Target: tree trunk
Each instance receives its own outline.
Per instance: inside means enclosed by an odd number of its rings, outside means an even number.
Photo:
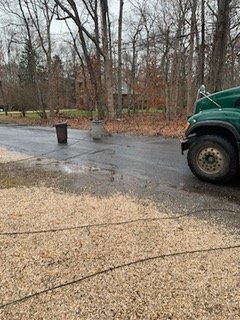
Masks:
[[[184,12],[181,12],[179,7],[179,19],[173,47],[174,52],[173,53],[170,73],[168,93],[169,95],[167,100],[169,104],[168,108],[169,112],[168,117],[170,119],[176,116],[178,112],[179,102],[179,95],[180,77],[181,61],[180,56],[181,50],[180,52],[181,45],[180,41],[183,27],[184,25],[185,17]]]
[[[104,73],[105,83],[106,99],[109,116],[111,119],[115,117],[114,105],[113,94],[112,70],[112,62],[110,58],[110,54],[109,41],[109,36],[107,19],[108,11],[108,5],[107,0],[101,0],[101,7],[102,29],[102,40],[103,44],[104,66]]]
[[[39,84],[39,78],[37,72],[37,63],[36,59],[33,54],[32,59],[33,59],[32,63],[33,71],[32,69],[33,75],[33,83],[35,87],[37,93],[38,99],[38,104],[37,110],[41,117],[45,119],[47,118],[46,109],[43,100],[42,92],[41,92]],[[32,35],[30,27],[31,23],[30,19],[26,16],[26,13],[22,5],[22,4],[21,0],[18,0],[19,7],[22,14],[22,18],[24,22],[25,28],[26,26],[27,35],[27,39],[29,42],[29,48],[32,53],[34,50],[33,46]],[[39,110],[40,108],[40,112]]]
[[[226,60],[227,47],[227,43],[229,31],[230,21],[230,4],[232,0],[218,0],[218,7],[216,27],[214,35],[210,67],[209,82],[208,86],[210,91],[213,92],[221,90],[223,87],[224,68]]]
[[[187,82],[188,86],[187,91],[187,116],[189,116],[192,114],[193,110],[193,65],[194,45],[194,41],[196,26],[197,21],[196,20],[196,16],[197,0],[192,0],[191,3],[191,7],[192,11],[191,20],[190,39],[190,43],[188,59],[188,70],[187,74],[188,74]]]
[[[117,76],[118,82],[117,80],[118,87],[118,91],[117,89],[118,94],[117,105],[117,112],[119,116],[122,112],[122,28],[123,14],[123,10],[124,0],[120,0],[119,14],[118,25],[118,65]]]

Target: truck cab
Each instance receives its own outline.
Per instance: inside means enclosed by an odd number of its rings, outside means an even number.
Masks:
[[[240,87],[236,87],[210,94],[206,90],[203,84],[198,91],[198,95],[194,107],[194,114],[188,120],[184,138],[181,142],[182,155],[188,149],[187,159],[189,167],[195,176],[204,181],[215,183],[226,183],[235,177],[239,170],[240,148]]]

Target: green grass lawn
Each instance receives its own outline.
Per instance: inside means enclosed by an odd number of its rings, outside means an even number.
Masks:
[[[36,111],[26,111],[25,116],[24,118],[23,115],[21,111],[8,111],[8,115],[6,117],[5,112],[0,112],[0,120],[3,121],[14,121],[14,119],[22,119],[29,120],[29,122],[34,121],[40,120],[41,118],[40,114]],[[95,111],[91,111],[75,109],[60,109],[56,116],[61,116],[59,117],[69,119],[86,118],[90,118],[94,119],[97,118],[97,112]],[[122,111],[122,115],[128,115],[136,113],[161,113],[164,111],[156,108],[145,109],[141,110],[139,109],[135,110],[135,113],[133,110],[129,110],[125,107]],[[46,111],[47,115],[47,118],[50,119],[50,111],[48,110]]]
[[[57,113],[64,117],[65,116],[68,118],[88,117],[95,117],[97,116],[97,112],[95,111],[91,112],[91,111],[80,110],[76,109],[62,109]],[[6,117],[5,112],[0,112],[0,117],[1,119],[8,118],[23,118],[22,112],[18,111],[9,111],[7,116]],[[28,118],[34,120],[41,118],[39,114],[35,111],[27,111],[25,115],[25,118]],[[47,115],[48,118],[50,114],[50,111],[46,111]]]

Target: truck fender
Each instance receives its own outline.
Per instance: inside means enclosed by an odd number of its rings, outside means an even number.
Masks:
[[[233,135],[236,140],[237,149],[239,165],[240,167],[240,134],[232,124],[224,122],[225,121],[212,120],[208,120],[210,121],[200,121],[191,126],[190,130],[187,130],[186,135],[186,139],[184,139],[181,143],[182,155],[184,151],[188,149],[191,143],[195,140],[196,136],[196,132],[195,134],[196,129],[200,128],[209,127],[214,127],[223,128],[227,130]]]
[[[210,127],[218,127],[226,129],[231,132],[237,141],[240,141],[240,134],[232,124],[224,122],[225,121],[215,120],[209,120],[205,121],[200,121],[191,126],[190,130],[186,132],[186,136],[188,137],[190,135],[194,134],[194,132],[197,128]]]

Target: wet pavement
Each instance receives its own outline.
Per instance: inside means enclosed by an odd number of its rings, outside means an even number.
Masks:
[[[109,136],[103,136],[101,140],[93,140],[88,131],[72,129],[68,128],[68,144],[58,144],[55,128],[20,126],[5,124],[0,126],[0,145],[10,150],[21,152],[38,159],[51,159],[58,163],[65,164],[61,166],[67,172],[74,172],[77,167],[92,170],[109,171],[112,175],[116,174],[135,179],[141,179],[155,183],[160,186],[162,186],[177,190],[182,190],[200,195],[201,194],[213,196],[213,197],[226,200],[236,204],[240,204],[240,186],[239,177],[231,184],[222,186],[205,183],[200,181],[192,175],[187,165],[186,155],[182,156],[180,150],[180,143],[178,139],[174,139],[159,137],[150,137],[122,135],[116,134]]]
[[[55,128],[0,125],[0,146],[20,154],[2,151],[0,178],[2,193],[0,211],[2,215],[1,239],[4,249],[2,290],[4,298],[0,307],[4,319],[31,318],[37,315],[50,319],[52,315],[66,318],[66,314],[75,319],[96,313],[96,317],[114,318],[117,313],[124,318],[123,312],[139,316],[139,310],[144,310],[146,317],[159,306],[159,289],[164,301],[173,302],[165,316],[170,319],[185,307],[185,314],[179,313],[181,317],[201,314],[212,316],[225,315],[234,320],[237,313],[236,278],[239,256],[240,211],[239,206],[240,185],[237,178],[234,183],[223,186],[203,183],[192,175],[187,165],[186,155],[181,156],[179,140],[160,137],[136,137],[125,135],[103,136],[101,140],[95,142],[87,131],[68,129],[68,144],[62,145],[57,143]],[[74,193],[87,196],[74,198]],[[163,314],[161,306],[157,315]],[[156,279],[160,280],[154,288]]]

